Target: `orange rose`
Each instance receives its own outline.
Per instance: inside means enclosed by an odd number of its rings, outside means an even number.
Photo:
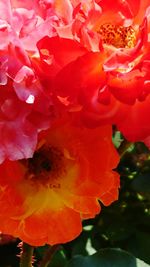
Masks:
[[[53,245],[54,244],[67,242],[75,238],[82,231],[81,222],[83,218],[93,218],[100,210],[99,199],[105,206],[118,199],[119,176],[113,169],[117,166],[119,158],[111,140],[111,127],[107,126],[95,129],[94,130],[72,126],[69,121],[63,123],[55,123],[50,130],[40,136],[39,144],[32,159],[17,161],[5,161],[0,167],[0,229],[5,234],[10,234],[21,239],[29,244],[36,246],[44,245],[45,243]]]

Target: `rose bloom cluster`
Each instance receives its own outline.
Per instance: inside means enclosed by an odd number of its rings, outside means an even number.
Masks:
[[[110,0],[92,1],[61,1],[62,5],[56,5],[55,9],[58,19],[57,25],[55,22],[56,36],[52,38],[46,37],[39,41],[37,45],[40,53],[40,66],[43,72],[45,72],[48,86],[53,82],[52,91],[60,104],[60,108],[64,109],[76,116],[80,116],[85,125],[89,127],[94,127],[108,123],[117,125],[117,127],[129,141],[147,141],[150,134],[149,112],[150,107],[149,56],[149,25],[150,1],[128,1],[117,0],[114,4]],[[52,66],[56,69],[52,80],[47,76]],[[62,12],[65,8],[66,13]]]
[[[150,143],[150,125],[149,121],[150,103],[150,76],[149,72],[150,62],[150,46],[149,33],[150,1],[117,0],[113,3],[109,0],[32,0],[0,0],[0,7],[0,149],[0,232],[17,237],[33,246],[50,245],[67,242],[79,235],[82,229],[82,220],[95,217],[100,211],[100,202],[107,206],[118,198],[119,174],[114,169],[118,166],[119,156],[112,142],[112,125],[116,126],[129,142],[144,141],[149,147]]]

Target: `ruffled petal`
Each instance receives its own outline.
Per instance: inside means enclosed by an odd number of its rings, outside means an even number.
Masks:
[[[117,199],[119,184],[118,174],[112,171],[118,164],[119,158],[111,140],[112,133],[111,126],[100,127],[93,129],[89,129],[79,125],[74,126],[67,117],[63,120],[55,121],[49,130],[40,135],[38,146],[32,159],[24,160],[16,162],[14,161],[6,161],[0,165],[0,230],[4,233],[13,235],[34,246],[44,245],[46,243],[53,245],[54,244],[67,242],[79,235],[82,229],[81,224],[82,218],[94,217],[100,210],[99,200],[108,205]]]

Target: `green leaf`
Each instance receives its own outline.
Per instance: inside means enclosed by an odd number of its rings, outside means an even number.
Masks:
[[[49,265],[47,266],[50,267],[64,267],[67,263],[67,259],[64,253],[63,249],[61,250],[56,251],[56,252],[53,256]],[[38,263],[39,262],[43,259],[43,258],[45,254],[49,248],[49,246],[47,245],[42,247],[37,247],[35,251],[36,253],[36,257],[35,257]]]
[[[63,251],[57,251],[54,255],[51,262],[48,266],[49,267],[64,267],[66,265],[67,261],[65,254],[64,255]]]
[[[112,138],[112,140],[116,148],[118,148],[123,140],[123,139],[120,132],[118,131],[117,130]]]
[[[147,232],[143,233],[145,232],[137,231],[136,233],[129,241],[129,243],[127,249],[137,257],[143,260],[149,264],[150,264],[150,235],[148,231],[149,229],[148,227]]]
[[[72,256],[76,255],[80,255],[87,256],[88,254],[88,252],[86,250],[86,244],[88,239],[89,233],[90,232],[83,231],[81,235],[75,240],[74,245],[72,249]]]
[[[149,265],[138,259],[137,259],[133,256],[125,251],[118,249],[102,249],[98,251],[98,252],[91,256],[87,256],[85,257],[81,256],[77,256],[72,259],[66,266],[67,267],[150,267],[150,265]]]

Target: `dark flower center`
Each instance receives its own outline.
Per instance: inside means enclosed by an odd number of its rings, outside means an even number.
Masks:
[[[44,153],[44,151],[37,151],[36,153],[35,151],[33,158],[29,159],[28,162],[28,166],[30,170],[30,172],[31,172],[36,175],[41,173],[44,172],[50,172],[52,167],[52,163],[49,158],[47,153]]]
[[[37,181],[44,183],[47,183],[56,182],[57,178],[59,178],[65,171],[64,156],[61,150],[56,147],[44,145],[41,148],[34,153],[33,158],[27,159],[29,160],[24,160],[22,161],[23,165],[27,168],[26,177],[27,179]]]

